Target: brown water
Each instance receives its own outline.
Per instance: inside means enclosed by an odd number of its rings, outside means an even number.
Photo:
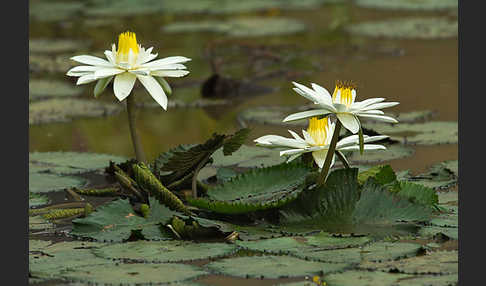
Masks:
[[[236,130],[240,127],[236,119],[239,112],[249,107],[265,105],[293,105],[308,104],[307,100],[291,91],[291,80],[306,84],[314,82],[332,90],[335,80],[353,80],[359,85],[358,100],[373,97],[384,97],[391,101],[399,101],[400,105],[387,110],[394,113],[421,110],[434,110],[436,114],[433,120],[458,121],[458,37],[438,40],[401,40],[352,37],[343,32],[330,32],[326,29],[335,18],[335,9],[340,9],[354,22],[402,17],[444,15],[444,13],[420,12],[394,12],[360,8],[352,5],[340,6],[327,5],[317,9],[302,11],[283,11],[275,10],[253,14],[272,17],[276,16],[297,18],[308,25],[309,31],[295,35],[252,38],[235,38],[228,40],[228,44],[269,45],[292,45],[294,52],[305,51],[316,67],[312,70],[297,69],[295,75],[264,80],[260,84],[278,88],[278,91],[258,96],[249,97],[238,104],[210,109],[174,108],[164,111],[160,108],[143,109],[139,112],[138,127],[148,159],[153,159],[160,153],[179,144],[202,142],[209,138],[213,132],[228,133]],[[59,38],[91,40],[92,44],[88,52],[99,53],[110,47],[120,32],[129,29],[137,33],[137,37],[144,47],[154,46],[160,56],[183,55],[194,59],[187,65],[192,74],[183,79],[168,79],[173,85],[174,93],[170,98],[188,100],[200,99],[199,87],[181,87],[186,83],[202,81],[211,75],[211,69],[203,50],[210,42],[227,40],[223,35],[208,33],[165,34],[158,29],[175,18],[170,15],[146,15],[124,18],[121,24],[102,28],[91,28],[84,26],[81,19],[64,23],[29,23],[30,38]],[[85,151],[134,157],[125,112],[102,118],[77,119],[67,123],[58,123],[29,126],[29,151]],[[415,156],[389,161],[395,170],[410,169],[415,175],[422,172],[435,163],[458,158],[457,144],[435,146],[415,146]],[[212,275],[196,280],[207,285],[269,285],[300,280],[287,279],[269,280],[232,278]],[[286,128],[252,124],[252,132],[247,144],[252,144],[251,140],[266,134],[288,135]],[[61,74],[31,74],[31,78],[61,78],[74,84],[75,79],[69,79]],[[117,102],[110,90],[104,94],[101,100]],[[149,96],[139,87],[138,100],[150,100]],[[225,69],[246,61],[242,56],[237,62],[225,62]],[[209,17],[204,15],[194,16],[176,16],[183,20]],[[89,85],[82,97],[90,98],[93,85]],[[242,70],[247,77],[253,72]],[[215,16],[211,18],[223,18],[232,16]]]

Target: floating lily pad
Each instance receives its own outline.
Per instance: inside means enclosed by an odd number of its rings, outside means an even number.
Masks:
[[[377,242],[363,247],[361,251],[362,258],[367,261],[384,261],[395,260],[400,258],[411,257],[416,256],[419,252],[423,251],[422,245],[414,243],[396,242]]]
[[[232,244],[222,243],[196,243],[185,241],[137,241],[107,245],[94,251],[97,256],[110,259],[133,260],[133,261],[157,263],[166,262],[174,262],[189,261],[201,259],[215,258],[231,254],[237,250],[236,246]]]
[[[49,99],[46,100],[35,102],[29,104],[29,125],[34,124],[38,124],[58,122],[68,122],[74,118],[83,117],[96,117],[112,115],[121,111],[122,107],[121,105],[93,100],[77,99]]]
[[[53,228],[53,224],[49,222],[40,216],[32,216],[34,217],[29,217],[29,231],[30,231],[37,230],[35,231],[42,230],[47,230]]]
[[[458,192],[452,191],[448,192],[438,192],[439,203],[442,204],[444,204],[452,202],[458,202],[459,198],[458,196]]]
[[[226,21],[215,21],[193,22],[177,22],[166,25],[163,29],[166,32],[174,33],[187,32],[214,32],[223,33],[229,36],[240,37],[265,36],[290,34],[300,32],[306,29],[304,24],[297,20],[282,18],[247,18],[233,19]]]
[[[441,234],[447,236],[448,238],[457,240],[458,238],[458,228],[445,227],[429,226],[425,226],[421,228],[419,232],[419,236],[429,238],[433,238],[438,235]]]
[[[341,235],[335,235],[328,233],[324,232],[320,232],[319,234],[311,236],[306,236],[307,244],[317,247],[321,250],[326,249],[336,249],[354,247],[362,245],[368,243],[371,239],[365,236]]]
[[[394,116],[399,122],[400,124],[403,123],[412,123],[414,122],[426,120],[432,117],[435,113],[435,112],[428,110],[419,110],[421,111],[416,111],[400,113]]]
[[[43,205],[48,204],[50,201],[48,197],[44,195],[42,195],[35,193],[29,193],[29,208]]]
[[[83,93],[84,89],[76,86],[71,83],[67,82],[60,81],[54,80],[45,80],[29,79],[29,99],[34,100],[42,98],[53,97],[64,97],[77,96]]]
[[[457,9],[458,5],[458,0],[419,0],[421,1],[413,0],[395,0],[391,1],[369,0],[355,0],[356,5],[368,8],[382,9],[391,10],[406,10],[429,11],[437,11],[453,9]]]
[[[40,250],[54,243],[52,241],[40,240],[29,240],[29,252],[39,251]]]
[[[179,281],[190,280],[208,274],[208,273],[193,265],[181,264],[149,264],[145,263],[125,264],[118,264],[112,263],[112,264],[100,266],[83,266],[74,268],[67,271],[63,272],[62,277],[68,279],[92,284],[93,283],[105,285],[118,285],[122,284],[135,285],[151,285],[163,283],[173,283]]]
[[[67,1],[29,1],[29,18],[33,20],[49,22],[56,22],[70,19],[72,17],[82,10],[86,3],[79,2]]]
[[[408,258],[395,261],[390,261],[378,263],[369,262],[365,262],[360,265],[361,268],[372,270],[378,270],[386,272],[393,270],[403,273],[412,274],[438,274],[442,275],[449,274],[458,274],[458,264],[459,260],[457,251],[438,251],[425,255]]]
[[[347,272],[329,274],[325,276],[325,280],[328,285],[337,286],[357,285],[364,286],[380,286],[399,285],[398,282],[400,279],[404,279],[413,277],[414,276],[403,274],[395,274],[380,272],[373,272],[352,270]]]
[[[359,152],[353,152],[350,156],[346,156],[348,160],[351,164],[359,164],[380,163],[391,160],[412,156],[414,153],[414,149],[410,147],[396,144],[388,146],[386,150],[373,150],[365,151],[362,156]]]
[[[262,278],[275,278],[294,277],[324,273],[329,273],[342,270],[348,266],[348,264],[342,263],[323,263],[304,260],[292,257],[282,256],[254,256],[252,257],[241,257],[224,259],[211,263],[207,265],[208,268],[222,274],[240,277]]]
[[[218,150],[213,153],[212,157],[213,161],[212,166],[221,167],[237,166],[238,167],[268,167],[276,165],[283,163],[286,159],[280,156],[278,150],[252,146],[242,145],[240,148],[229,156],[224,156],[222,150]]]
[[[87,47],[88,43],[87,41],[72,40],[66,39],[53,39],[39,38],[37,39],[29,39],[29,53],[58,53],[75,52]]]
[[[457,174],[458,173],[454,173],[454,161],[449,161],[440,163],[434,165],[429,168],[428,172],[414,176],[410,176],[409,174],[406,174],[400,179],[405,180],[426,186],[437,190],[440,189],[446,189],[451,187],[457,184]],[[457,172],[457,166],[455,171]]]
[[[437,217],[432,219],[431,219],[429,223],[432,225],[436,226],[445,227],[456,227],[456,229],[459,225],[458,220],[458,215],[456,214],[442,214]]]
[[[278,238],[268,239],[253,241],[236,241],[236,244],[240,247],[247,249],[268,253],[278,254],[295,253],[302,251],[306,249],[313,249],[314,247],[307,245],[304,240],[299,240],[293,237],[282,237]]]
[[[350,33],[354,35],[374,37],[403,38],[409,38],[430,39],[456,37],[458,32],[458,21],[445,18],[432,18],[408,18],[379,21],[358,23],[348,26],[347,29]]]
[[[448,275],[422,275],[413,277],[413,278],[401,280],[397,285],[400,286],[449,286],[458,285],[459,277],[458,279],[458,274],[452,274]]]
[[[84,186],[87,182],[87,180],[83,178],[71,176],[61,176],[53,174],[37,173],[29,173],[29,192],[36,193],[56,191],[61,190],[67,188],[80,187]]]
[[[102,268],[110,264],[115,264],[111,261],[106,259],[98,258],[91,252],[91,248],[99,247],[101,244],[90,242],[84,242],[75,241],[71,242],[61,242],[47,246],[41,249],[42,253],[31,253],[29,256],[29,271],[31,275],[37,278],[60,278],[60,274],[70,269],[76,269],[83,266],[92,265],[99,268]]]
[[[372,123],[366,123],[366,127],[379,133],[389,135],[393,139],[405,144],[429,145],[438,144],[456,144],[458,141],[458,122],[434,121],[419,123],[402,123],[396,124]]]
[[[75,66],[77,63],[68,59],[74,55],[70,54],[55,55],[35,54],[29,54],[29,71],[33,73],[43,73],[47,72],[52,73],[60,73],[65,74],[70,68]]]

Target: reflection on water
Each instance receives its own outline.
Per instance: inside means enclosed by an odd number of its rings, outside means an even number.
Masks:
[[[30,39],[45,38],[60,38],[90,41],[91,45],[66,55],[66,60],[72,55],[82,53],[100,53],[115,42],[117,34],[128,29],[136,32],[139,40],[145,47],[154,46],[160,57],[172,55],[183,55],[194,59],[186,65],[192,74],[182,79],[169,79],[175,93],[168,99],[176,99],[188,102],[201,98],[199,85],[213,74],[215,61],[218,65],[218,73],[238,79],[254,79],[256,74],[262,78],[254,84],[271,87],[276,91],[253,96],[238,95],[242,100],[230,99],[234,104],[226,106],[216,106],[204,108],[174,108],[167,110],[147,108],[139,111],[138,126],[147,156],[151,160],[161,152],[180,144],[201,142],[210,137],[213,132],[226,133],[232,132],[238,128],[237,115],[240,111],[251,106],[268,105],[294,105],[307,104],[306,100],[291,90],[291,80],[306,84],[316,82],[332,90],[335,80],[354,80],[359,85],[358,100],[370,97],[383,97],[402,104],[389,109],[390,113],[427,109],[436,111],[437,115],[433,120],[457,120],[458,61],[457,38],[431,40],[393,39],[370,38],[350,36],[340,28],[346,24],[363,21],[389,19],[395,17],[432,16],[448,14],[444,12],[412,12],[375,10],[340,4],[342,5],[325,5],[316,9],[306,10],[245,13],[241,15],[185,15],[153,14],[116,18],[104,26],[94,26],[95,22],[79,19],[61,22],[30,22],[29,33]],[[29,151],[88,151],[133,156],[125,111],[114,116],[103,118],[76,119],[69,123],[58,123],[29,126]],[[307,32],[277,36],[228,38],[224,34],[199,32],[173,33],[164,32],[160,28],[177,21],[212,18],[221,19],[255,15],[266,17],[286,17],[298,19],[308,26]],[[417,147],[414,157],[392,161],[393,168],[422,170],[438,161],[457,159],[457,145]],[[287,135],[286,129],[255,125],[250,139],[269,133]],[[32,72],[31,78],[52,78],[74,83],[60,73]],[[144,102],[151,98],[140,88],[136,99]],[[100,100],[115,101],[111,90],[106,92]],[[92,84],[83,93],[82,98],[91,98]],[[207,47],[217,45],[209,58]]]

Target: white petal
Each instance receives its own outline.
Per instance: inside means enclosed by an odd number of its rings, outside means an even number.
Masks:
[[[97,78],[92,74],[86,74],[88,75],[84,75],[80,77],[79,77],[76,84],[78,85],[90,83],[97,80]]]
[[[379,103],[368,105],[367,107],[363,108],[361,108],[362,111],[378,109],[381,109],[395,106],[399,104],[399,102],[381,102],[383,103]]]
[[[293,139],[281,136],[275,135],[266,135],[253,140],[256,142],[261,145],[265,146],[282,147],[303,148],[304,148],[308,145],[304,142]]]
[[[112,51],[106,50],[104,53],[109,62],[113,64],[114,65],[116,65],[116,61],[115,56]]]
[[[353,134],[356,134],[359,130],[360,124],[358,120],[354,115],[347,113],[338,113],[337,116],[339,120],[343,125],[346,129],[350,130]]]
[[[103,59],[96,57],[88,55],[79,55],[81,56],[77,56],[71,57],[72,60],[85,64],[98,66],[109,67],[113,67],[113,64]]]
[[[357,135],[353,135],[342,139],[337,143],[336,148],[340,149],[342,147],[346,147],[350,145],[355,145],[359,144],[359,136]],[[370,136],[364,135],[363,138],[364,143],[374,142],[389,138],[389,136],[384,135],[374,136]]]
[[[146,63],[142,66],[147,67],[153,67],[170,65],[175,64],[184,63],[190,61],[192,59],[181,56],[170,56],[172,57],[168,57],[154,61],[147,63]]]
[[[356,102],[351,105],[351,108],[356,109],[360,109],[368,106],[368,105],[384,101],[386,99],[384,98],[371,98],[360,102]]]
[[[314,83],[311,83],[312,88],[319,94],[319,99],[324,103],[332,106],[332,97],[328,90],[321,86]]]
[[[379,110],[367,110],[365,111],[359,111],[355,114],[364,114],[379,115],[383,115],[384,113],[383,111]]]
[[[292,149],[290,150],[281,151],[280,153],[280,156],[286,156],[299,154],[299,155],[308,152],[304,149]]]
[[[164,91],[158,82],[153,77],[149,76],[147,76],[137,75],[137,77],[144,86],[155,101],[165,110],[167,110],[167,106],[168,100],[166,95]]]
[[[364,146],[364,150],[386,150],[386,147],[382,145],[369,144],[365,144]],[[341,151],[357,151],[360,149],[358,145],[354,146],[351,146],[345,147],[338,149]]]
[[[130,73],[124,73],[120,74],[115,77],[113,86],[114,88],[114,93],[118,100],[121,101],[125,99],[130,94],[132,90],[136,80],[136,76]]]
[[[377,121],[381,121],[389,123],[397,123],[399,122],[395,119],[391,117],[382,115],[363,114],[357,114],[359,117],[370,118]]]
[[[186,70],[187,68],[185,65],[181,64],[172,64],[168,65],[152,66],[141,65],[140,67],[142,68],[149,69],[152,71],[163,70]]]
[[[102,68],[95,71],[94,76],[96,76],[98,78],[102,78],[111,76],[119,74],[124,72],[126,71],[121,69],[115,68]]]
[[[128,72],[132,73],[136,75],[140,75],[149,76],[151,73],[149,69],[136,69],[134,70],[129,70]]]
[[[310,145],[316,145],[316,143],[312,137],[306,130],[302,130],[302,132],[304,136],[305,141]]]
[[[312,110],[301,112],[295,113],[288,116],[282,121],[285,122],[297,120],[307,118],[321,115],[325,115],[331,113],[332,113],[332,111],[325,109],[315,109],[317,110]]]
[[[150,71],[152,72],[150,73],[152,76],[167,77],[182,77],[190,73],[189,71],[185,70],[158,70],[154,71]]]
[[[312,152],[312,157],[313,155],[314,160],[319,167],[320,168],[322,168],[324,164],[328,151],[326,148],[325,150],[323,150]],[[333,160],[331,162],[331,166],[329,167],[332,167],[334,163],[334,154],[333,156]]]
[[[80,76],[93,73],[94,72],[97,70],[102,68],[103,67],[95,66],[78,66],[71,68],[66,74],[66,75],[71,76]]]
[[[300,142],[305,143],[305,140],[300,137],[297,133],[291,130],[288,130],[288,131],[296,140]]]

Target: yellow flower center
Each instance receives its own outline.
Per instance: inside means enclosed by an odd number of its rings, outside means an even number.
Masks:
[[[118,40],[117,59],[118,62],[128,62],[129,53],[130,49],[135,57],[135,59],[139,52],[139,46],[138,46],[135,33],[127,31],[128,32],[121,33],[119,36]]]
[[[307,130],[307,131],[316,143],[315,146],[320,146],[327,145],[329,140],[328,139],[328,131],[332,132],[328,126],[329,124],[328,118],[318,119],[317,117],[313,117],[309,119],[309,126]]]
[[[338,81],[337,80],[335,89],[333,93],[332,98],[334,103],[338,103],[346,105],[348,108],[354,101],[354,96],[355,96],[356,92],[356,86],[355,84],[351,82],[346,82]]]

